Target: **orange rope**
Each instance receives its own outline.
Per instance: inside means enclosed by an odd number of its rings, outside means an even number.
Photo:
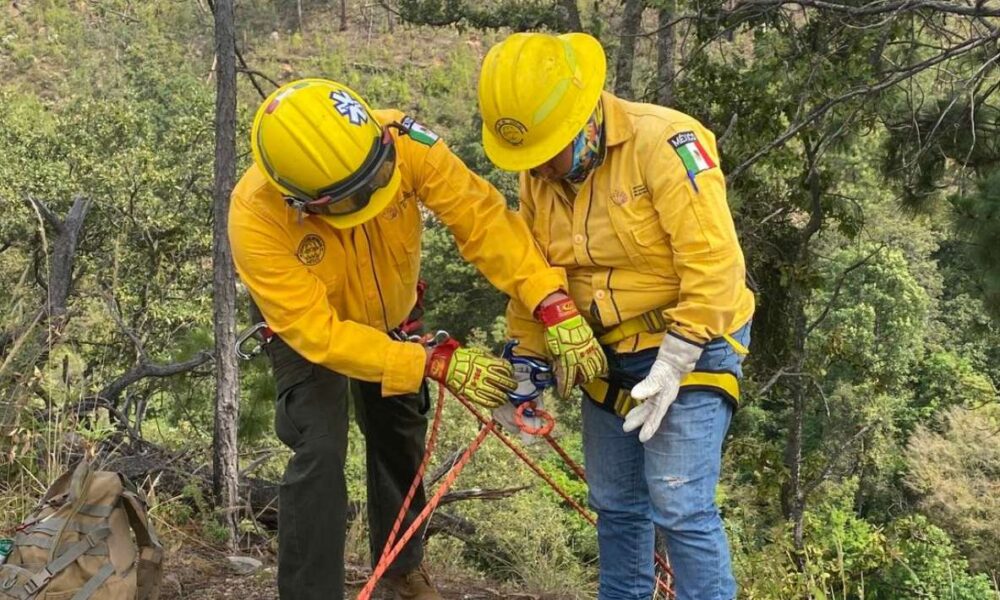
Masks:
[[[429,461],[434,446],[429,443],[421,466],[411,490],[404,502],[399,515],[381,556],[369,580],[358,596],[358,600],[368,600],[373,592],[375,587],[397,556],[430,516],[448,490],[454,483],[458,476],[494,427],[492,422],[483,428],[461,457],[449,470],[434,495],[395,544],[395,535],[408,509],[416,488],[420,485],[423,469]],[[442,412],[445,395],[443,385],[439,389],[438,406],[435,413],[435,422],[432,429],[432,440],[436,435]]]
[[[397,536],[414,497],[423,482],[423,477],[436,445],[438,434],[442,420],[444,401],[444,387],[439,385],[439,392],[430,434],[426,443],[425,453],[409,490],[401,506],[399,513],[387,539],[384,548],[389,549],[393,548]]]
[[[492,419],[487,419],[465,398],[455,396],[483,426],[474,440],[445,476],[434,495],[398,540],[397,536],[414,497],[422,482],[423,476],[437,442],[445,398],[445,386],[439,386],[438,400],[424,456],[387,540],[381,556],[370,578],[356,600],[369,600],[377,584],[399,554],[433,512],[471,458],[491,432],[517,456],[554,491],[589,523],[596,526],[596,517],[566,492],[520,447],[513,442],[506,433],[496,428]],[[536,414],[546,422],[539,428],[530,428],[524,423],[522,413],[528,405],[523,403],[515,415],[516,424],[528,434],[541,435],[582,481],[586,482],[585,471],[551,435],[555,420],[546,412],[536,410]],[[656,563],[667,576],[668,581],[673,578],[673,572],[664,558],[657,553],[655,557]],[[676,597],[668,582],[657,576],[655,585],[670,598]]]

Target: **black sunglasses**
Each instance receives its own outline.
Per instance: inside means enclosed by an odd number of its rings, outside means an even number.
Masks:
[[[381,137],[374,142],[368,155],[359,169],[348,177],[319,191],[314,199],[297,196],[286,196],[285,200],[292,207],[309,213],[339,216],[355,213],[363,209],[369,204],[374,193],[388,185],[392,178],[396,164],[396,151],[393,138],[388,126],[383,128]]]

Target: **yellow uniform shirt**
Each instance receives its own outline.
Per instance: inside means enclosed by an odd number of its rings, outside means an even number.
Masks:
[[[606,155],[604,161],[575,192],[566,183],[556,183],[521,173],[521,211],[551,265],[566,269],[570,295],[599,334],[630,318],[662,306],[671,331],[698,344],[734,331],[751,319],[755,299],[745,283],[745,263],[726,200],[725,183],[713,134],[690,116],[661,106],[628,102],[604,92]],[[508,308],[508,324],[511,336],[521,340],[521,349],[545,356],[543,332],[527,307],[513,299]],[[632,352],[658,346],[663,334],[642,333],[616,343],[615,351]]]
[[[270,327],[306,360],[363,381],[381,381],[384,396],[418,391],[424,375],[425,351],[419,344],[391,340],[386,333],[404,321],[415,303],[423,222],[421,203],[436,214],[451,230],[464,257],[474,263],[493,285],[525,305],[535,307],[547,295],[565,286],[565,274],[548,266],[518,215],[507,209],[504,199],[493,187],[470,171],[435,135],[423,129],[411,137],[392,128],[402,180],[398,196],[377,217],[362,225],[338,230],[316,215],[302,215],[290,207],[256,166],[249,168],[234,188],[229,215],[229,235],[237,271]],[[373,111],[380,124],[403,120],[404,115],[397,110]]]

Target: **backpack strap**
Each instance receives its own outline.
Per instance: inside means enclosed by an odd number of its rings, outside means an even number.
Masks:
[[[49,553],[49,560],[54,562],[56,552],[64,534],[66,524],[74,520],[83,505],[93,479],[93,472],[89,461],[84,457],[76,466],[69,481],[69,485],[67,503],[70,508],[61,528],[54,533],[54,538]]]
[[[20,533],[15,538],[15,545],[19,547],[32,547],[50,550],[54,545],[54,538],[48,535],[26,534]],[[97,556],[109,556],[109,551],[106,545],[99,545],[86,551],[86,555]]]
[[[115,570],[114,565],[108,562],[92,577],[86,583],[76,594],[74,594],[71,600],[88,600],[94,593],[107,579]]]
[[[135,492],[128,490],[122,493],[122,500],[132,529],[135,535],[139,552],[136,563],[137,569],[138,600],[156,600],[159,596],[163,564],[163,549],[154,529],[150,526],[143,502]]]
[[[80,557],[108,537],[111,531],[109,527],[101,527],[89,533],[80,540],[71,546],[57,558],[50,562],[22,585],[27,597],[31,597],[47,585],[52,578],[72,564]]]

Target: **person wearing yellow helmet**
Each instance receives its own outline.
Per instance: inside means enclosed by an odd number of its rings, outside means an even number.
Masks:
[[[609,375],[583,385],[583,434],[590,503],[597,513],[600,560],[599,599],[651,598],[654,590],[654,532],[658,525],[664,532],[678,600],[725,600],[736,597],[727,541],[714,497],[720,471],[722,443],[738,400],[742,358],[746,353],[755,299],[745,283],[745,263],[725,196],[725,183],[713,134],[694,118],[670,108],[626,101],[604,91],[607,59],[599,42],[587,34],[516,33],[490,49],[483,62],[478,89],[484,151],[502,169],[520,172],[520,211],[551,265],[566,269],[570,295],[596,333],[609,361]],[[545,357],[549,345],[530,308],[512,297],[507,312],[510,337],[520,340],[519,351]]]
[[[500,290],[548,316],[544,326],[565,361],[560,374],[567,388],[596,376],[605,368],[604,357],[589,327],[577,318],[562,270],[548,266],[522,222],[493,187],[470,171],[433,132],[398,110],[374,110],[348,86],[324,79],[304,79],[281,86],[258,108],[250,134],[254,162],[233,189],[228,228],[236,270],[274,336],[267,348],[279,392],[274,426],[279,439],[293,450],[280,490],[278,581],[280,598],[300,600],[343,598],[347,497],[345,475],[349,397],[354,399],[356,417],[366,438],[368,512],[372,557],[377,560],[421,461],[426,431],[425,376],[490,409],[504,403],[517,384],[509,362],[449,339],[426,344],[411,341],[397,330],[417,303],[421,232],[427,208],[452,230],[460,251]],[[422,546],[419,534],[399,555],[386,577],[397,598],[428,600],[440,598],[422,565]],[[422,487],[410,507],[403,528],[426,506]]]

